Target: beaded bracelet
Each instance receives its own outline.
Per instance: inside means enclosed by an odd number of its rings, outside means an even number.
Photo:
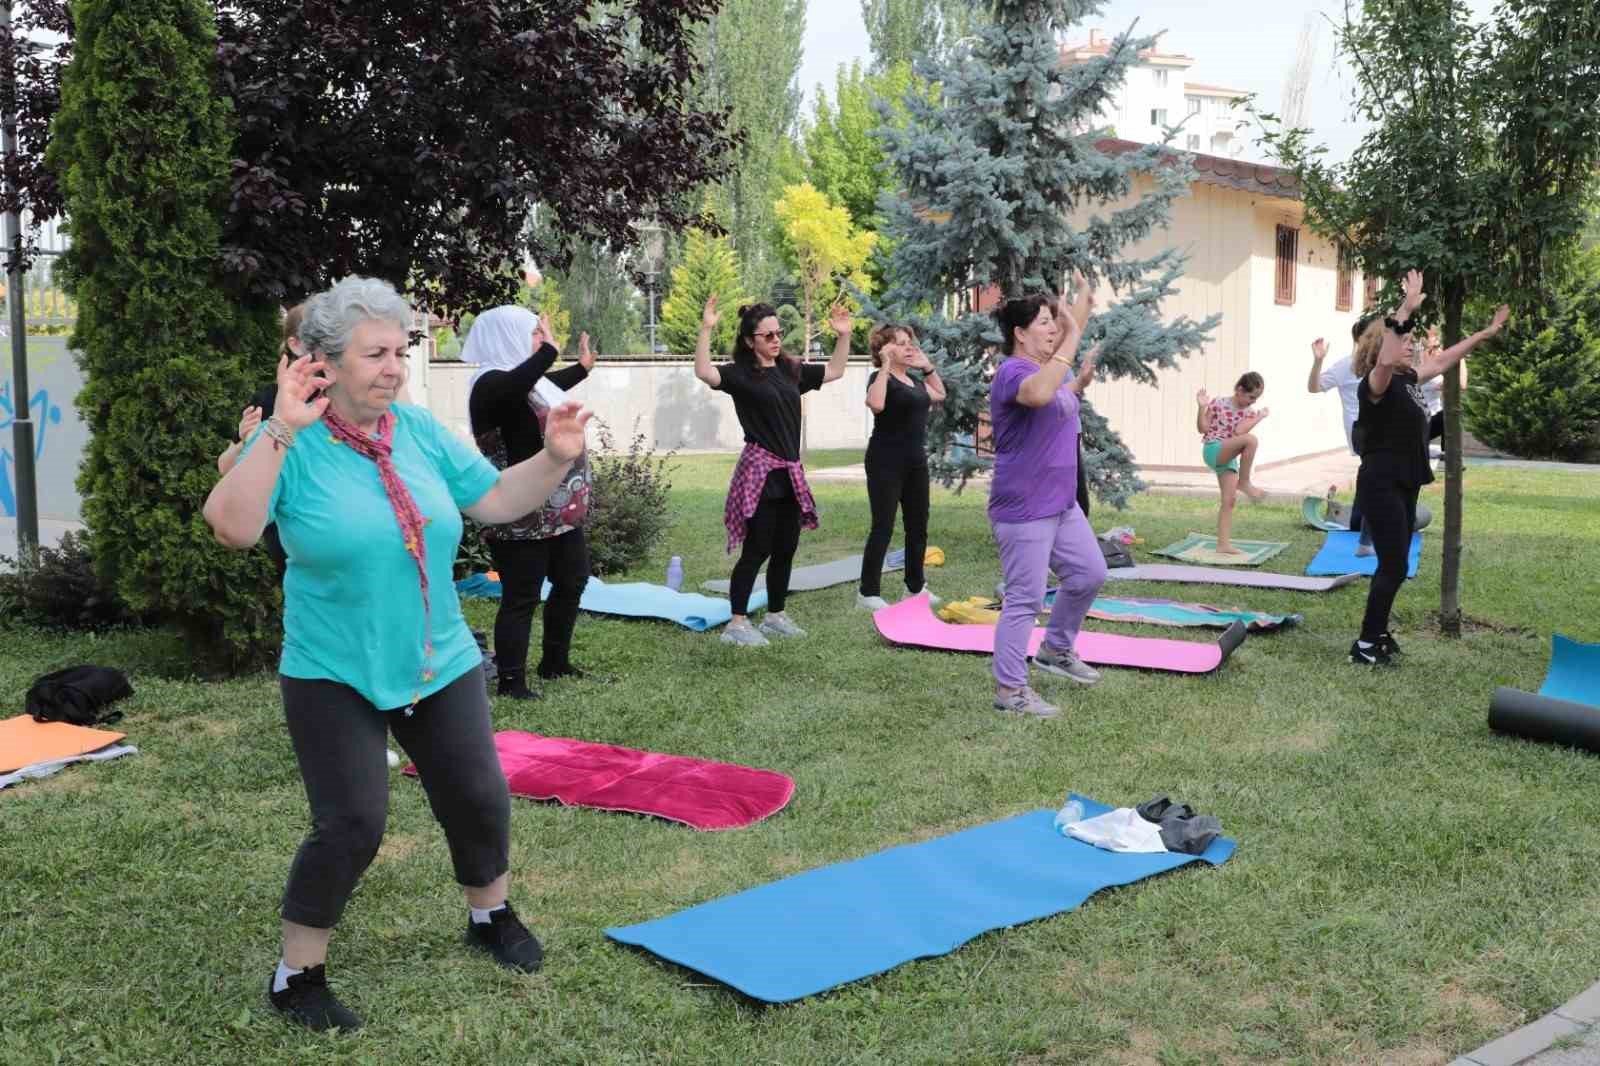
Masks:
[[[267,420],[263,427],[263,433],[274,441],[275,448],[280,446],[285,450],[294,444],[295,432],[281,419],[275,416]]]

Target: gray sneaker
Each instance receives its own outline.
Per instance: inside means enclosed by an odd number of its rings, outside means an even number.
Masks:
[[[741,622],[730,622],[725,628],[720,638],[722,642],[740,646],[755,647],[767,646],[770,642],[747,621]]]
[[[1047,702],[1028,686],[1008,693],[997,691],[992,704],[996,710],[1006,713],[1031,716],[1043,719],[1059,717],[1060,711],[1058,707]]]
[[[806,631],[794,623],[782,612],[768,612],[757,629],[768,637],[783,638],[796,638],[806,636]]]
[[[1375,555],[1375,549],[1373,544],[1369,543],[1359,543],[1353,554],[1358,558],[1371,557]]]
[[[1042,644],[1034,657],[1034,664],[1043,670],[1085,685],[1093,685],[1101,679],[1100,673],[1086,664],[1074,651],[1059,651],[1046,644]]]

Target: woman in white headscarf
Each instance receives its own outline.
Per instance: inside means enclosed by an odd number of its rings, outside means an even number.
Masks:
[[[520,699],[539,698],[526,680],[531,621],[547,577],[553,588],[543,616],[542,657],[536,672],[543,680],[585,676],[570,661],[570,645],[581,595],[589,576],[589,557],[583,529],[590,497],[590,469],[582,454],[541,509],[511,523],[486,528],[485,535],[503,590],[495,625],[494,642],[500,695]],[[462,350],[462,361],[478,365],[469,387],[469,418],[478,449],[499,469],[511,466],[543,449],[543,427],[550,410],[559,404],[564,391],[585,380],[594,361],[586,333],[580,335],[578,363],[551,372],[560,352],[543,320],[526,308],[509,304],[488,310],[473,321]]]

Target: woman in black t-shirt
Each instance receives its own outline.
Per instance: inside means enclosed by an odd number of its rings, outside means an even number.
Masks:
[[[869,339],[875,370],[869,379],[865,403],[874,414],[874,427],[866,450],[865,465],[872,524],[864,552],[856,606],[873,611],[888,606],[880,594],[883,563],[893,532],[896,509],[902,513],[905,531],[905,585],[912,595],[924,590],[924,560],[927,544],[930,482],[926,454],[926,429],[930,406],[944,401],[945,390],[935,368],[918,346],[914,331],[907,325],[889,323],[876,328]]]
[[[1348,652],[1352,664],[1389,665],[1401,650],[1388,628],[1392,603],[1407,574],[1410,542],[1414,526],[1419,490],[1434,480],[1428,450],[1430,415],[1422,384],[1442,373],[1503,328],[1510,310],[1500,306],[1489,326],[1454,346],[1416,362],[1406,336],[1415,324],[1413,316],[1424,299],[1422,274],[1414,270],[1407,274],[1404,285],[1405,297],[1394,317],[1372,322],[1360,336],[1352,362],[1352,372],[1361,379],[1358,388],[1359,412],[1353,433],[1360,444],[1361,463],[1357,482],[1357,500],[1371,534],[1379,563],[1371,582],[1361,633]]]
[[[720,319],[714,295],[706,301],[695,357],[695,375],[713,389],[730,394],[746,441],[731,482],[725,512],[729,551],[742,542],[744,547],[732,575],[730,591],[733,618],[721,637],[724,642],[748,646],[767,645],[767,637],[798,637],[806,635],[784,612],[789,576],[802,527],[817,528],[816,507],[805,478],[800,456],[801,396],[843,376],[849,354],[851,317],[844,307],[835,305],[828,320],[838,339],[827,366],[804,363],[782,352],[782,331],[775,307],[765,304],[746,305],[739,310],[740,320],[732,361],[713,366],[710,356],[711,336]],[[770,558],[767,574],[768,612],[758,630],[748,620],[749,601],[759,569]]]

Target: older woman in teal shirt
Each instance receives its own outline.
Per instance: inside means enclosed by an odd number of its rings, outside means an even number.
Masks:
[[[542,962],[542,948],[506,902],[509,861],[509,797],[493,744],[480,652],[463,618],[451,578],[464,513],[485,524],[505,523],[540,507],[583,448],[587,413],[568,403],[550,413],[543,451],[501,472],[424,409],[394,402],[403,382],[412,310],[393,288],[380,280],[351,277],[310,299],[299,331],[305,357],[279,365],[277,407],[208,498],[204,513],[220,541],[240,550],[254,545],[267,521],[276,522],[288,558],[280,681],[289,730],[311,807],[313,825],[290,869],[282,904],[283,956],[269,984],[269,1002],[288,1018],[315,1029],[356,1029],[363,1023],[327,987],[324,965],[331,931],[382,839],[386,817],[388,733],[409,753],[449,844],[456,877],[468,902],[467,940],[509,968],[532,973]]]

